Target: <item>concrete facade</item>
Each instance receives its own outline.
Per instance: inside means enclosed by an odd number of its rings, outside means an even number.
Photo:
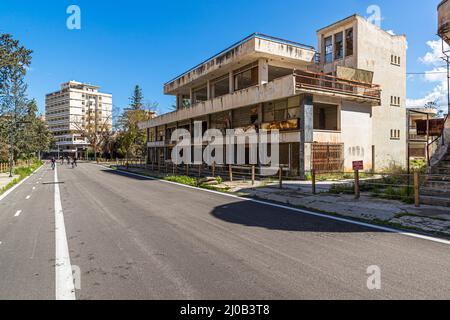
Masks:
[[[318,165],[313,160],[315,147],[329,145],[343,149],[340,170],[352,170],[352,161],[364,160],[365,170],[386,168],[393,165],[404,166],[406,162],[406,115],[404,106],[406,93],[406,38],[402,36],[393,36],[369,23],[356,15],[317,31],[319,50],[298,43],[255,33],[165,84],[164,93],[177,96],[177,110],[160,116],[139,125],[148,130],[149,162],[158,162],[168,160],[172,143],[169,139],[174,128],[184,128],[192,131],[194,121],[202,121],[205,128],[227,129],[232,128],[240,130],[255,129],[280,128],[280,156],[281,164],[288,166],[292,175],[302,176]],[[370,81],[337,76],[338,66],[348,67],[351,73],[369,76]],[[325,39],[332,35],[332,51],[338,55],[329,61],[325,60]],[[339,39],[338,33],[351,35],[351,41],[344,43],[341,53],[334,38]],[[401,133],[393,140],[390,134],[393,127]],[[399,57],[394,67],[392,56]]]
[[[338,60],[333,58],[331,62],[321,59],[321,65],[325,73],[335,73],[338,66],[342,66],[369,71],[373,72],[373,82],[382,85],[381,105],[372,108],[371,115],[372,120],[371,129],[371,138],[366,134],[366,139],[355,141],[346,148],[346,158],[351,155],[349,151],[355,148],[365,150],[365,154],[373,153],[370,163],[376,170],[394,166],[404,167],[407,159],[406,128],[406,52],[407,48],[406,35],[393,35],[370,23],[358,15],[354,15],[337,23],[318,31],[319,51],[323,59],[325,51],[324,45],[326,37],[332,37],[334,42],[336,35],[352,29],[354,34],[353,54]],[[342,122],[342,128],[356,126],[351,117],[347,118],[350,122]],[[396,130],[401,134],[392,136],[392,130]],[[346,40],[343,44],[345,53],[346,47]]]
[[[77,156],[82,155],[90,145],[86,138],[83,135],[83,131],[89,126],[95,126],[97,131],[111,130],[112,126],[112,94],[98,92],[99,87],[75,81],[70,81],[61,85],[61,90],[46,95],[45,118],[50,130],[54,134],[55,144],[52,148],[51,152],[55,154]]]

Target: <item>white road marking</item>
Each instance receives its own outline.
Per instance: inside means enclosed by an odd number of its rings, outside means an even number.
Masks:
[[[32,190],[35,190],[36,188],[37,187],[32,187]]]
[[[55,248],[56,246],[55,255],[55,290],[56,300],[76,300],[74,282],[72,271],[65,227],[63,211],[61,201],[60,191],[58,183],[57,166],[55,166],[54,175],[55,189],[54,196],[55,218]]]
[[[183,187],[212,193],[241,200],[248,201],[279,208],[285,209],[299,213],[328,219],[352,224],[370,228],[398,234],[405,236],[412,237],[435,242],[443,244],[450,245],[450,241],[443,239],[433,237],[410,232],[406,232],[401,230],[372,224],[325,214],[297,208],[291,207],[285,205],[273,203],[255,199],[242,197],[217,191],[190,186],[174,182],[151,177],[143,175],[120,170],[116,170],[123,173],[153,180],[157,180],[164,183],[178,185]],[[102,166],[111,170],[111,168],[101,165]]]
[[[28,194],[25,199],[28,200],[31,198],[30,194],[29,196]]]
[[[22,210],[18,210],[15,214],[14,217],[18,217],[22,212]]]

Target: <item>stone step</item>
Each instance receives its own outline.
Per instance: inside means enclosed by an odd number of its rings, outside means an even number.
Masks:
[[[442,166],[446,166],[444,167],[450,166],[450,159],[446,160],[448,159],[445,159],[441,160],[440,165]]]
[[[450,199],[450,183],[447,189],[432,187],[425,186],[420,189],[420,194],[426,196],[433,196],[446,198]]]
[[[441,174],[450,175],[450,167],[447,167],[440,165],[438,167],[434,167],[432,170],[433,173],[436,174]]]
[[[422,204],[438,206],[450,207],[450,198],[446,197],[428,196],[424,195],[420,197],[420,203]]]
[[[424,185],[425,188],[431,188],[439,190],[450,190],[450,181],[440,180],[428,180]]]

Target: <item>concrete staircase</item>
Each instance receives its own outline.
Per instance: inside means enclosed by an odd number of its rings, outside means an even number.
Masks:
[[[446,154],[438,164],[431,169],[431,175],[421,190],[421,203],[430,205],[443,206],[450,207],[450,148]]]

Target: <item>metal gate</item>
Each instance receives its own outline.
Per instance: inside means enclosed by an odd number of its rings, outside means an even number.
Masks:
[[[339,172],[343,172],[344,160],[344,144],[340,143],[312,143],[312,168],[318,173]]]

